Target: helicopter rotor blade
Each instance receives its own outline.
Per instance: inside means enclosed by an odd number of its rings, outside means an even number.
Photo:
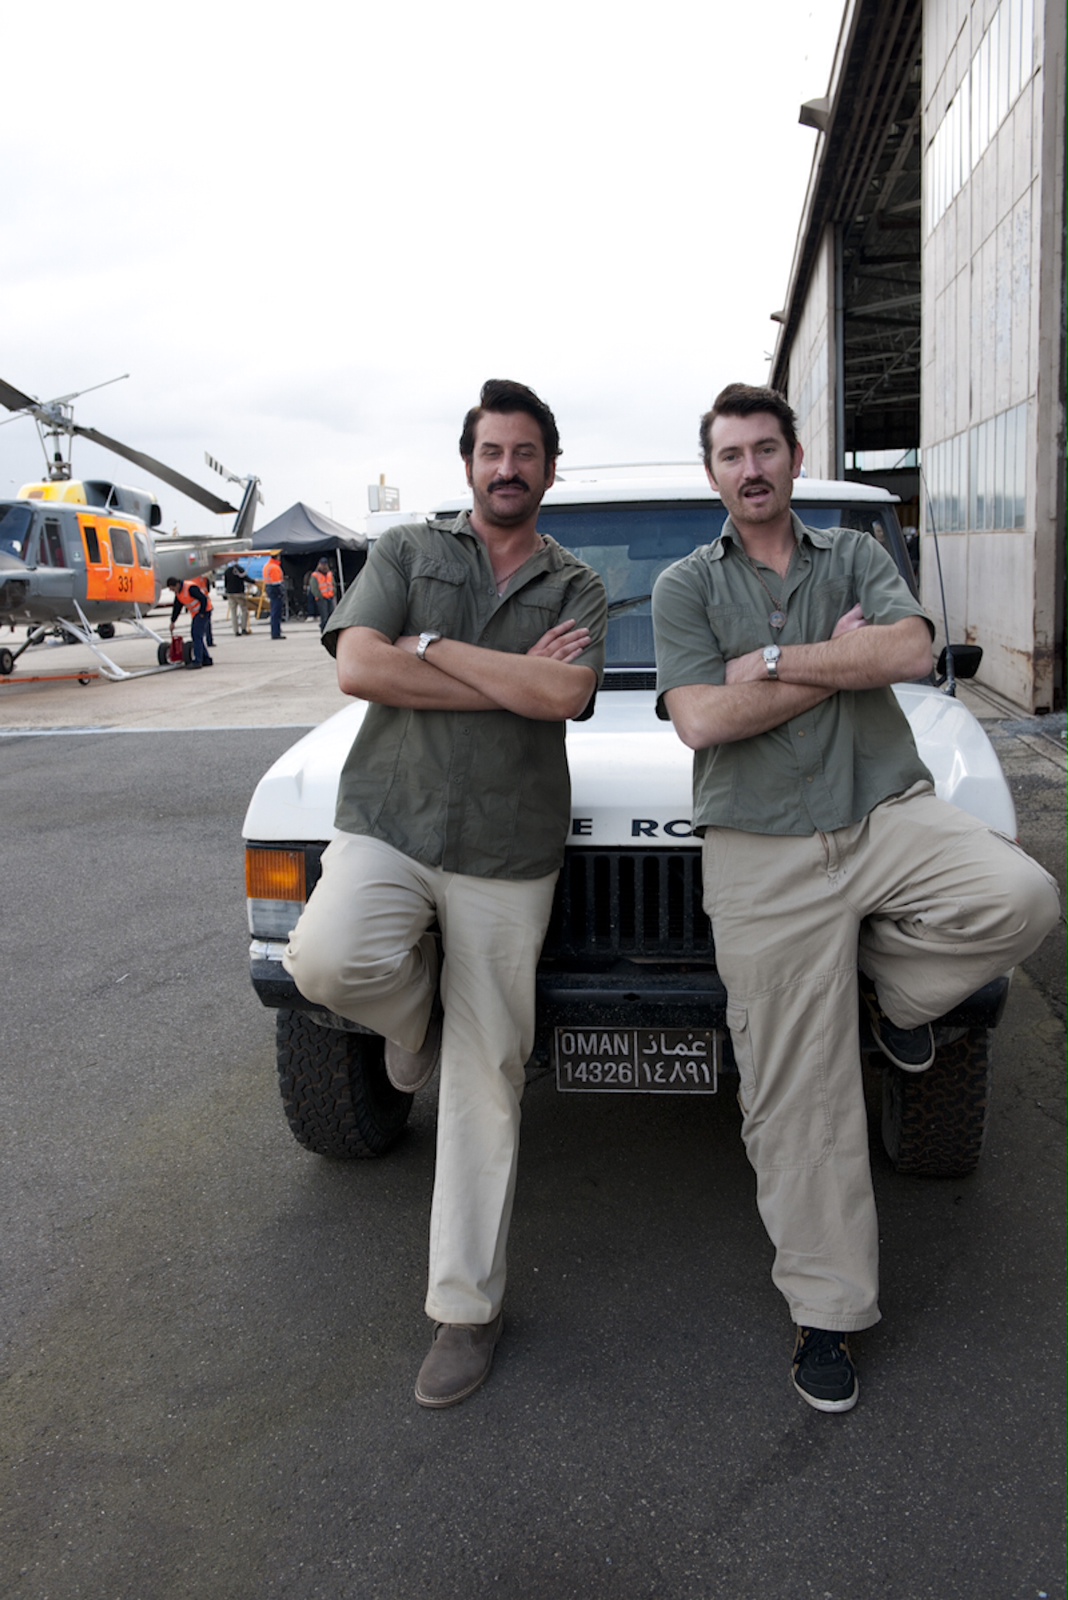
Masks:
[[[82,390],[56,397],[47,403],[51,406],[66,406],[86,393],[91,393],[115,383],[128,379],[131,374],[127,373],[88,387]]]
[[[129,447],[94,429],[72,424],[72,432],[130,461],[216,514],[236,513],[236,508],[180,473],[147,454]]]
[[[28,410],[32,412],[40,409],[40,402],[25,394],[4,381],[0,379],[0,403],[13,412],[19,412]]]

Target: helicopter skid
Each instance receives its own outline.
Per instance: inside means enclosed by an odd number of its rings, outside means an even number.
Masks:
[[[78,614],[77,622],[67,618],[58,618],[58,626],[64,634],[89,648],[100,662],[102,675],[112,681],[119,681],[132,678],[152,675],[171,670],[171,663],[133,671],[121,668],[105,653],[80,607],[75,603],[75,608]],[[167,642],[144,619],[139,606],[135,606],[133,616],[129,619],[137,632],[151,639],[159,646]]]
[[[157,666],[132,670],[123,669],[105,652],[80,606],[74,601],[77,618],[60,617],[50,624],[43,623],[30,629],[26,640],[16,651],[4,650],[0,672],[4,678],[9,676],[17,660],[32,646],[40,643],[50,635],[60,636],[67,642],[79,643],[87,647],[100,663],[99,670],[89,673],[60,674],[54,676],[75,677],[82,681],[101,676],[113,682],[153,675],[173,670],[179,663],[161,662]],[[146,622],[139,607],[135,607],[133,616],[128,619],[138,633],[154,641],[159,648],[168,642]],[[37,681],[22,677],[19,682]]]

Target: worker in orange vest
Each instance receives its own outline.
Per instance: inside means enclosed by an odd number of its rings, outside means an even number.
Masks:
[[[213,623],[213,613],[214,607],[212,590],[213,586],[213,574],[209,571],[202,576],[198,581],[206,596],[206,609],[207,617],[205,642],[209,649],[214,648]]]
[[[191,622],[192,657],[187,664],[196,668],[213,665],[213,659],[208,653],[206,641],[209,615],[209,597],[200,580],[185,582],[176,577],[168,577],[167,584],[174,596],[170,625],[171,636],[174,637],[176,624],[183,607],[189,611]]]
[[[317,608],[320,630],[321,632],[336,606],[336,585],[328,560],[324,557],[318,562],[309,579],[307,592],[310,603]]]
[[[270,604],[270,638],[279,639],[286,637],[281,630],[285,598],[285,577],[279,557],[280,552],[271,552],[264,568],[263,577],[266,591]]]

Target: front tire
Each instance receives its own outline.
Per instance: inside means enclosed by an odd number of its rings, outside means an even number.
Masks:
[[[319,1155],[343,1159],[374,1158],[389,1149],[401,1135],[410,1114],[413,1097],[396,1090],[387,1079],[384,1062],[384,1041],[380,1036],[344,1031],[321,1026],[302,1012],[280,1008],[276,1021],[277,1062],[283,1106],[291,1131],[301,1145]]]
[[[898,1173],[929,1177],[958,1178],[972,1174],[978,1165],[987,1130],[992,1075],[988,1029],[974,1026],[949,1043],[938,1044],[933,1065],[923,1073],[907,1073],[887,1063],[883,1070],[882,1136],[886,1151]]]

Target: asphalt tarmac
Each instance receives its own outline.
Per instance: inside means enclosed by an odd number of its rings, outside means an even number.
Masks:
[[[856,1339],[862,1401],[844,1418],[813,1413],[789,1386],[789,1321],[774,1289],[731,1095],[703,1101],[562,1098],[544,1078],[527,1095],[505,1332],[490,1383],[466,1404],[438,1415],[417,1408],[410,1391],[430,1333],[421,1308],[433,1150],[434,1092],[420,1094],[403,1143],[381,1162],[329,1163],[300,1150],[286,1129],[275,1084],[272,1023],[247,984],[240,818],[258,775],[303,729],[342,703],[312,624],[291,623],[286,642],[217,633],[216,667],[112,683],[71,681],[0,686],[0,841],[7,923],[0,1087],[3,1323],[0,1363],[0,1596],[29,1600],[359,1600],[612,1597],[616,1600],[1063,1600],[1064,932],[1018,974],[996,1042],[997,1082],[988,1145],[975,1178],[932,1183],[895,1176],[872,1136],[883,1250],[883,1324]],[[1009,719],[985,710],[1018,798],[1022,838],[1064,881],[1064,719]],[[16,671],[65,670],[78,647],[38,647]],[[126,665],[155,650],[124,641],[111,652]]]

